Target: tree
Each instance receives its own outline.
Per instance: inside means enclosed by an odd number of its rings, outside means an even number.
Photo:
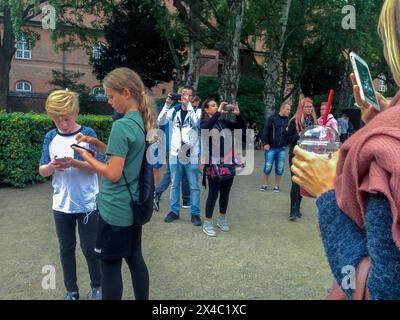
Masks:
[[[109,19],[104,31],[107,44],[102,47],[100,57],[93,60],[94,71],[98,79],[103,79],[108,72],[118,67],[128,67],[135,70],[141,77],[145,85],[149,88],[156,86],[161,81],[169,82],[173,77],[173,71],[175,66],[169,45],[157,26],[156,14],[148,2],[140,0],[126,0],[113,7],[111,18]]]
[[[150,0],[150,2],[155,11],[155,15],[158,22],[158,28],[163,34],[168,44],[173,60],[175,67],[173,73],[174,87],[178,88],[184,85],[185,81],[185,73],[184,48],[185,45],[188,41],[187,31],[186,30],[178,18],[176,14],[171,14],[166,7],[164,0]]]
[[[63,50],[67,50],[73,47],[87,48],[92,46],[94,42],[100,34],[101,27],[104,20],[99,12],[103,12],[105,16],[113,0],[28,0],[24,1],[10,0],[0,0],[0,15],[2,15],[3,25],[3,34],[0,34],[0,110],[7,107],[7,100],[9,89],[9,77],[12,59],[16,51],[15,46],[17,36],[25,35],[31,47],[33,47],[38,39],[38,35],[27,27],[27,23],[33,19],[39,17],[42,13],[42,9],[45,5],[51,6],[56,14],[55,21],[55,29],[51,29],[53,41]],[[93,18],[90,22],[86,18],[89,14]]]
[[[268,117],[275,112],[276,96],[279,91],[279,87],[281,76],[281,69],[282,61],[286,61],[282,57],[283,50],[286,40],[286,30],[290,8],[293,0],[275,0],[269,1],[257,0],[250,2],[247,16],[244,36],[242,40],[246,47],[251,50],[255,50],[255,41],[252,42],[249,40],[255,37],[263,41],[265,45],[265,61],[263,66],[262,77],[264,80],[263,98],[265,109],[265,117]]]
[[[174,0],[173,2],[179,13],[179,17],[191,36],[202,44],[206,48],[218,50],[223,63],[220,77],[219,92],[220,101],[235,101],[237,93],[240,77],[239,63],[241,34],[245,10],[245,0],[218,0],[198,1],[198,6],[193,6],[193,2],[189,0]],[[198,19],[190,19],[191,15],[196,18]]]
[[[276,26],[267,31],[268,43],[269,50],[268,51],[267,58],[264,64],[264,83],[265,81],[263,96],[264,103],[266,110],[265,117],[268,117],[275,112],[275,96],[278,89],[280,72],[280,67],[282,59],[282,54],[285,42],[285,35],[289,12],[292,0],[283,0],[279,2],[277,14],[279,18]]]
[[[189,68],[187,78],[186,85],[191,86],[196,90],[198,89],[198,85],[200,73],[200,43],[196,38],[191,35],[190,37]],[[198,14],[195,14],[200,11],[199,6],[199,2],[196,0],[190,0],[189,4],[190,12],[190,19],[193,24],[193,30],[195,33],[199,33],[200,26],[200,22],[198,18]]]

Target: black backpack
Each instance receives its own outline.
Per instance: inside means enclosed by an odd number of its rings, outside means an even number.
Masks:
[[[130,190],[130,185],[127,180],[124,172],[123,176],[131,198],[131,206],[133,214],[133,226],[141,226],[150,221],[153,211],[154,183],[153,168],[151,164],[147,161],[146,156],[149,145],[146,141],[146,146],[142,161],[138,184],[139,186],[139,200],[137,201],[133,200],[132,194]],[[142,131],[146,140],[146,133],[137,121],[130,119],[138,125]]]

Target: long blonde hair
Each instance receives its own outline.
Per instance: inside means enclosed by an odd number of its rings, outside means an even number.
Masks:
[[[46,101],[45,108],[46,111],[49,116],[58,116],[73,115],[71,114],[78,115],[79,113],[79,99],[78,94],[74,92],[68,90],[56,90],[50,93]]]
[[[378,32],[382,40],[387,52],[386,57],[387,62],[390,68],[395,81],[399,87],[400,85],[400,48],[399,44],[400,36],[400,1],[396,0],[386,0],[382,8],[379,20],[378,27]]]
[[[145,93],[145,88],[143,83],[139,75],[134,71],[128,68],[116,68],[106,76],[103,81],[103,84],[106,88],[121,92],[125,89],[129,90],[133,97],[138,103],[139,107],[139,111],[142,116],[146,132],[150,133],[156,127],[154,109],[153,104],[153,100],[150,96]]]

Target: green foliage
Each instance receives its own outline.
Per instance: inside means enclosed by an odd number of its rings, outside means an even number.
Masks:
[[[199,79],[197,94],[202,100],[203,101],[208,98],[211,98],[218,99],[218,86],[219,88],[218,78],[214,77],[206,76],[200,76]]]
[[[262,127],[264,120],[264,106],[262,97],[263,85],[263,81],[257,78],[246,76],[242,76],[239,85],[237,98],[242,115],[247,121],[251,122],[256,121],[259,128]],[[213,98],[218,100],[218,78],[212,77],[201,76],[199,80],[198,94],[202,101],[208,98]]]
[[[23,187],[27,184],[45,180],[38,174],[38,168],[42,150],[43,141],[47,132],[54,128],[52,120],[45,115],[30,113],[0,113],[0,127],[2,128],[0,132],[0,184],[8,184],[17,187]],[[85,115],[78,117],[77,121],[79,124],[93,128],[100,140],[107,142],[112,122],[111,116],[103,116]]]
[[[100,52],[100,56],[92,59],[95,74],[100,81],[110,72],[116,68],[121,67],[127,67],[136,71],[140,76],[146,87],[150,88],[155,86],[160,82],[170,82],[173,78],[173,71],[175,66],[170,48],[162,33],[160,33],[157,23],[157,17],[150,3],[143,2],[143,0],[124,0],[117,3],[104,29],[104,35],[107,45],[101,47]]]

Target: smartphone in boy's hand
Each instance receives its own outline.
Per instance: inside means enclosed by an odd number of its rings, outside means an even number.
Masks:
[[[60,157],[60,158],[56,156],[55,155],[54,160],[55,162],[59,162],[64,163],[68,161],[68,158],[66,157]]]

